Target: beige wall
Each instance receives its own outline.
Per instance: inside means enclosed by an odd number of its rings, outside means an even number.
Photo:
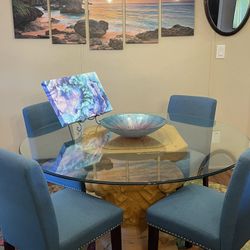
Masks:
[[[13,38],[13,25],[10,0],[0,0],[0,28],[1,32],[0,45],[0,104],[1,108],[0,119],[0,147],[17,150],[20,143],[25,136],[25,131],[21,113],[22,108],[27,105],[46,100],[40,85],[41,80],[83,72],[96,71],[110,98],[115,112],[164,112],[170,95],[178,93],[183,94],[202,95],[215,97],[218,101],[217,118],[223,121],[229,122],[250,135],[249,112],[250,75],[249,71],[250,45],[250,21],[242,31],[233,37],[222,37],[215,34],[207,23],[203,8],[202,0],[196,0],[195,21],[195,37],[185,37],[161,38],[159,44],[145,45],[125,45],[124,51],[90,51],[87,45],[52,45],[49,40],[17,40]],[[226,44],[226,58],[222,60],[215,59],[215,44]]]

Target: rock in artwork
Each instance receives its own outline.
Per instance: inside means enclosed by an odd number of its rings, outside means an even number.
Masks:
[[[89,4],[89,23],[90,45],[90,49],[95,50],[123,50],[123,42],[122,19],[122,0],[92,0]]]
[[[175,36],[190,36],[194,35],[194,0],[162,0],[162,22],[161,35],[162,37]]]
[[[90,73],[82,74],[59,78],[42,82],[42,86],[57,116],[62,126],[65,126],[72,123],[84,121],[88,118],[92,118],[112,110],[112,107],[106,94],[95,72]]]
[[[52,44],[85,44],[86,42],[85,16],[84,0],[50,0],[51,24]]]
[[[49,22],[47,0],[12,0],[12,4],[13,16],[14,24],[15,38],[30,38],[34,39],[49,38]]]
[[[158,29],[159,21],[158,23],[159,13],[159,1],[155,0],[126,0],[126,43],[131,44],[139,44],[158,43]]]

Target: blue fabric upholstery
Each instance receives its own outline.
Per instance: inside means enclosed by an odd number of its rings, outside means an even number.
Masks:
[[[1,206],[0,211],[0,226],[2,229],[4,237],[9,243],[21,250],[33,249],[42,250],[42,249],[55,250],[59,249],[59,236],[54,209],[48,191],[47,185],[44,179],[43,174],[39,166],[36,162],[25,159],[19,155],[2,150],[0,150],[0,202]]]
[[[2,228],[4,237],[7,242],[21,250],[57,250],[61,249],[66,250],[76,249],[82,245],[92,240],[121,223],[122,219],[122,210],[100,199],[95,198],[83,193],[66,189],[58,192],[50,197],[48,190],[47,185],[40,167],[37,162],[26,159],[19,155],[0,149],[0,216],[0,227]]]
[[[85,184],[85,183],[78,181],[80,180],[67,179],[57,176],[52,176],[54,175],[44,173],[44,175],[47,181],[48,182],[61,186],[75,190],[79,191],[84,192],[86,191]]]
[[[171,120],[173,120],[185,123],[208,127],[214,126],[213,125],[215,114],[217,101],[214,99],[206,97],[195,96],[177,95],[172,95],[170,99],[167,110],[170,116]]]
[[[28,106],[23,109],[23,116],[30,145],[31,150],[32,158],[40,162],[44,160],[44,154],[47,158],[49,155],[54,159],[57,155],[64,142],[72,139],[69,128],[65,127],[63,129],[50,103],[48,101]],[[83,186],[80,182],[61,179],[57,177],[52,177],[48,175],[46,177],[48,182],[49,181],[52,183],[79,190],[84,190]],[[36,137],[40,136],[44,136],[60,129],[60,133],[52,135],[52,134],[48,135],[53,141],[53,146],[47,145],[48,138],[44,138],[44,141]]]
[[[190,159],[186,159],[182,161],[177,162],[177,166],[181,169],[185,177],[195,174],[199,171],[200,165],[197,164],[203,162],[204,158],[210,153],[210,149],[212,134],[212,128],[214,123],[217,101],[214,99],[206,97],[195,96],[177,95],[172,95],[170,99],[167,109],[168,114],[169,118],[169,123],[176,127],[178,131],[183,138],[188,144]]]
[[[147,212],[147,223],[161,230],[185,239],[201,246],[206,249],[219,250],[239,250],[250,238],[250,153],[249,149],[243,153],[238,161],[229,186],[225,195],[221,193],[203,186],[193,185],[185,186],[173,194],[163,199],[150,207]]]
[[[122,210],[98,198],[83,193],[79,200],[79,192],[74,191],[69,189],[65,189],[52,195],[52,200],[54,207],[58,223],[60,244],[61,248],[59,248],[64,250],[73,249],[77,249],[79,246],[79,241],[83,245],[89,242],[98,237],[104,233],[116,227],[121,224],[122,218]]]
[[[49,133],[59,129],[62,128],[62,127],[52,107],[49,102],[45,102],[33,105],[24,108],[23,111],[23,116],[25,124],[28,137],[34,137]]]

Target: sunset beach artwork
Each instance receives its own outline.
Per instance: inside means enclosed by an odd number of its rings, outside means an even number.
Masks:
[[[122,5],[122,0],[91,0],[89,3],[89,27],[90,45],[90,49],[95,50],[123,50],[123,37],[122,20],[123,16]]]
[[[161,35],[162,37],[175,36],[190,36],[194,35],[194,14],[195,0],[162,0],[162,22]]]
[[[158,28],[159,24],[158,20],[159,16],[159,0],[126,0],[126,43],[135,44],[158,43]]]
[[[13,16],[14,24],[15,38],[23,38],[40,39],[49,38],[49,20],[47,8],[47,0],[12,0],[12,4]]]
[[[86,42],[85,16],[84,0],[50,0],[51,23],[52,43],[55,44],[85,44]]]

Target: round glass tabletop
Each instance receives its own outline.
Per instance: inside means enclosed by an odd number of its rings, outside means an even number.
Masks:
[[[223,172],[229,169],[233,168],[239,156],[248,146],[249,142],[248,138],[237,129],[217,122],[201,120],[193,117],[175,116],[168,115],[166,124],[154,132],[149,135],[137,138],[127,138],[114,133],[100,125],[84,123],[81,135],[72,140],[71,135],[66,128],[44,135],[25,139],[20,146],[20,153],[39,162],[44,172],[49,175],[63,178],[65,180],[73,180],[85,183],[92,183],[126,185],[148,185],[181,182],[213,175]]]

